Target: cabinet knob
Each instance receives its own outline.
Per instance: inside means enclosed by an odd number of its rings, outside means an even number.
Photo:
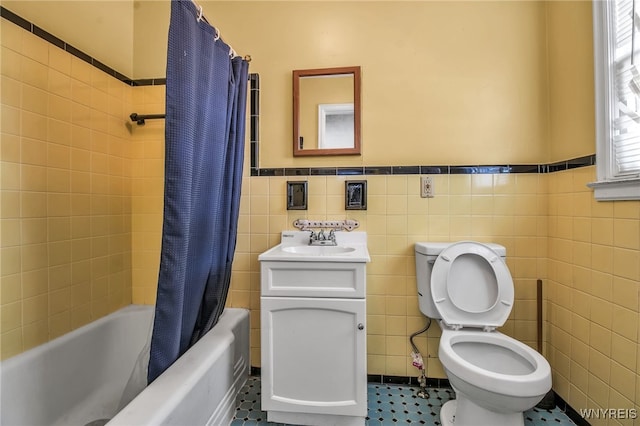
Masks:
[[[363,330],[364,328],[364,324],[360,323],[359,323],[357,327],[359,331],[360,330]]]

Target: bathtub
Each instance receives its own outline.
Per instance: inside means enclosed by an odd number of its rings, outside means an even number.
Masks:
[[[249,312],[243,309],[227,308],[214,328],[132,401],[117,413],[119,402],[136,360],[148,338],[154,307],[131,305],[40,346],[8,359],[0,363],[0,425],[57,425],[82,426],[92,423],[101,425],[100,419],[110,419],[108,426],[155,425],[227,425],[231,422],[235,407],[235,397],[247,379],[249,372]]]

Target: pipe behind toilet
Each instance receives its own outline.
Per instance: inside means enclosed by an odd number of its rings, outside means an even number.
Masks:
[[[538,352],[542,354],[543,342],[542,336],[543,332],[543,283],[541,279],[537,279],[537,334]],[[535,407],[537,408],[546,410],[550,410],[556,407],[555,394],[552,388]]]

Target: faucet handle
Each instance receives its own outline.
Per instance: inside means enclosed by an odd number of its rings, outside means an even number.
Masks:
[[[310,244],[317,239],[317,237],[316,233],[312,230],[310,232],[310,236],[309,238]]]

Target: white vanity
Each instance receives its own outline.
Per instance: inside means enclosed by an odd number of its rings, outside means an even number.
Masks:
[[[309,245],[310,231],[287,231],[282,233],[282,242],[259,256],[261,265],[261,354],[262,410],[267,411],[267,421],[303,425],[364,425],[367,412],[366,324],[366,263],[370,261],[367,249],[365,232],[334,232],[337,245],[327,246]]]

